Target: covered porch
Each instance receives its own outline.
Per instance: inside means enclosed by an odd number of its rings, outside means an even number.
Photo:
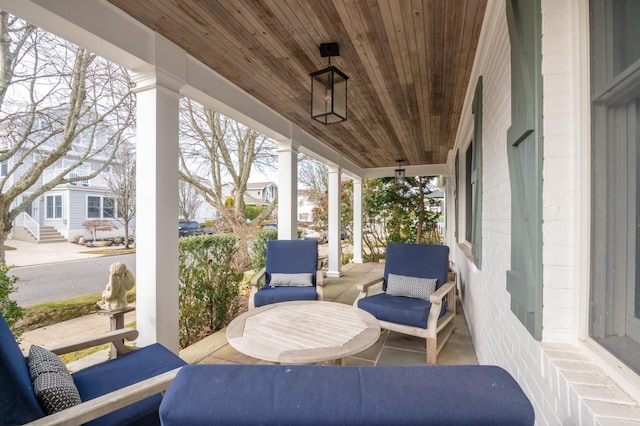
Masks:
[[[393,175],[397,160],[404,160],[407,176],[444,176],[447,203],[446,240],[461,277],[459,294],[479,364],[500,365],[512,374],[532,401],[539,424],[637,424],[640,417],[640,378],[639,373],[593,339],[591,329],[592,288],[600,289],[609,276],[591,277],[606,256],[592,256],[593,238],[604,231],[592,223],[592,213],[609,204],[594,196],[590,181],[598,169],[592,160],[592,99],[590,54],[601,53],[597,59],[606,71],[612,62],[607,49],[590,50],[598,34],[591,34],[590,20],[600,19],[601,30],[616,28],[606,20],[612,4],[635,3],[616,0],[487,0],[308,2],[195,1],[173,2],[0,0],[0,7],[131,69],[137,90],[139,186],[146,190],[138,199],[138,266],[138,322],[141,346],[158,342],[177,352],[178,285],[177,234],[169,231],[177,223],[178,149],[178,105],[184,95],[259,130],[279,143],[279,238],[291,239],[295,234],[298,153],[309,154],[329,165],[329,277],[346,284],[351,274],[340,262],[340,183],[343,173],[354,178],[354,260],[361,263],[362,180]],[[309,118],[310,89],[309,74],[323,66],[318,43],[340,41],[341,57],[333,63],[349,75],[348,120],[327,127]],[[630,71],[621,69],[634,85],[604,86],[602,98],[616,107],[631,87],[637,90],[638,60],[633,51]],[[224,353],[224,342],[208,344],[193,361],[239,362]],[[636,271],[637,244],[613,244],[616,259],[629,259],[626,271]],[[351,289],[337,283],[326,299],[349,302]],[[613,237],[628,235],[627,222],[616,216],[601,223],[617,223]],[[620,297],[622,315],[636,298],[638,291]],[[622,176],[614,182],[636,179],[636,174],[611,164]],[[602,112],[612,118],[611,128],[638,129]],[[637,195],[635,182],[621,199]],[[614,183],[601,176],[603,192]],[[608,152],[607,138],[602,136],[600,151]],[[640,309],[628,318],[637,323]],[[626,277],[618,287],[626,290]],[[636,111],[635,97],[629,111]]]

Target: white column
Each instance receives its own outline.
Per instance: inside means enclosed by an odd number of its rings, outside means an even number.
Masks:
[[[363,241],[362,222],[363,218],[362,211],[362,203],[363,199],[362,192],[362,179],[354,179],[353,184],[353,256],[353,263],[363,263],[362,249],[363,245]]]
[[[141,332],[136,344],[143,346],[158,342],[177,353],[179,348],[178,305],[178,156],[179,152],[178,139],[179,96],[175,82],[155,70],[134,76],[137,98],[137,121],[136,138],[137,169],[136,182],[137,187],[136,258],[136,307],[137,329]]]
[[[283,240],[297,239],[297,176],[298,146],[291,141],[279,141],[278,144],[278,204],[278,239]]]
[[[341,201],[341,171],[339,167],[333,166],[329,166],[328,175],[328,244],[329,248],[328,259],[328,269],[326,273],[326,277],[339,277],[343,275],[341,268],[342,264],[341,251],[341,241],[340,237],[341,229],[341,219],[340,215]]]

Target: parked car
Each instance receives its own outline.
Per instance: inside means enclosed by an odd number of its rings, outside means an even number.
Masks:
[[[310,239],[317,240],[319,244],[320,243],[324,243],[327,241],[326,234],[324,231],[316,229],[314,225],[311,225],[306,228],[305,233],[303,237],[306,240],[312,240]]]
[[[277,223],[266,223],[268,224],[264,224],[261,229],[263,230],[267,230],[271,229],[273,230],[277,230]]]
[[[202,235],[204,232],[201,227],[199,223],[194,221],[180,221],[178,228],[179,233],[179,237],[198,235]]]

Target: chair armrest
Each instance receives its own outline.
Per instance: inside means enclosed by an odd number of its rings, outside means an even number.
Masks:
[[[263,268],[252,278],[248,303],[248,307],[250,310],[255,308],[254,297],[257,292],[259,288],[259,282],[266,277],[266,268],[267,267]]]
[[[118,355],[122,355],[136,349],[124,345],[124,339],[131,341],[136,339],[139,333],[136,329],[130,328],[125,328],[116,330],[93,336],[50,346],[46,348],[57,355],[64,354],[92,347],[108,343],[112,343],[116,348]]]
[[[383,282],[382,281],[384,277],[380,276],[375,278],[370,281],[363,283],[357,285],[357,290],[358,288],[359,293],[355,301],[354,302],[354,306],[357,306],[357,301],[368,296],[368,292],[370,287],[381,282]]]
[[[449,281],[442,286],[438,289],[433,292],[430,297],[430,302],[433,304],[441,305],[443,301],[446,296],[451,290],[455,289],[455,281]]]
[[[166,390],[180,369],[180,367],[175,369],[101,396],[64,410],[29,423],[30,426],[59,425],[79,425],[95,419],[129,405]]]
[[[323,271],[317,269],[316,274],[316,288],[317,300],[322,301],[324,297],[324,283],[323,279],[324,275]]]
[[[252,279],[251,282],[251,286],[253,287],[257,287],[259,286],[259,282],[260,280],[265,278],[266,274],[266,268],[262,268]]]

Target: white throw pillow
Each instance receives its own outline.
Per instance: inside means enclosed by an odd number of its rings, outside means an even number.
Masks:
[[[269,282],[270,287],[296,287],[313,286],[313,273],[295,273],[291,274],[279,273],[272,273],[270,283]]]
[[[386,293],[393,296],[401,296],[422,299],[428,301],[431,295],[435,290],[437,279],[412,277],[408,276],[392,274],[388,274],[388,279]]]

